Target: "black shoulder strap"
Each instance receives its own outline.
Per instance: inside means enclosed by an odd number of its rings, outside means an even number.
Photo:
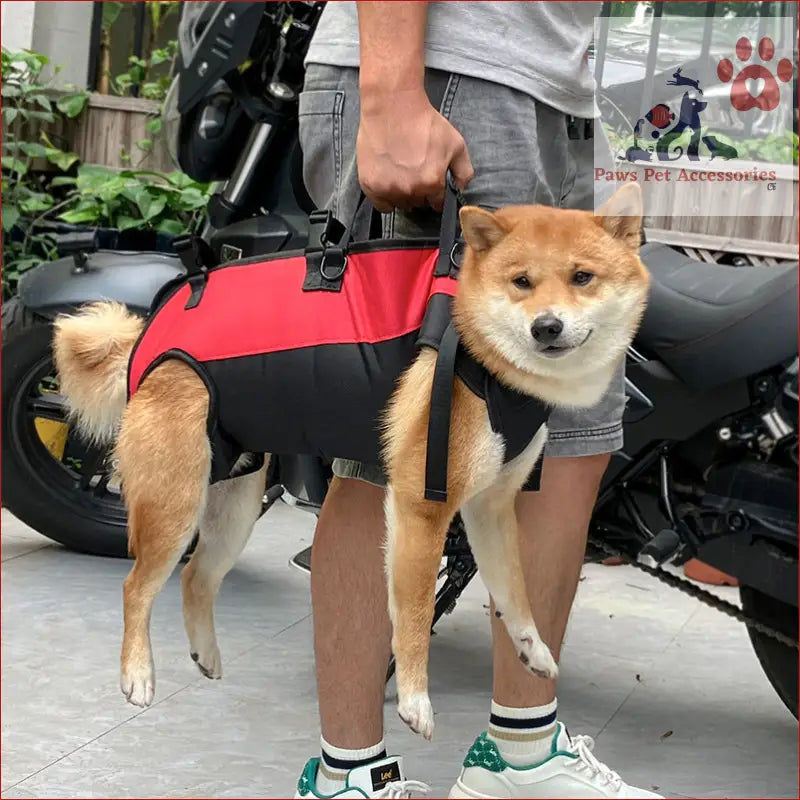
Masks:
[[[458,335],[451,322],[445,331],[439,347],[432,385],[426,451],[425,490],[424,499],[446,503],[450,427],[456,358],[459,344]]]
[[[218,264],[215,254],[209,244],[199,236],[186,235],[173,239],[173,247],[178,254],[185,269],[189,284],[191,288],[191,293],[185,307],[188,310],[196,307],[200,302],[208,277],[208,271]]]
[[[455,257],[461,233],[458,213],[460,204],[458,190],[450,170],[446,174],[446,188],[441,221],[439,254],[434,273],[434,277],[447,277],[454,269],[457,271],[458,264]]]

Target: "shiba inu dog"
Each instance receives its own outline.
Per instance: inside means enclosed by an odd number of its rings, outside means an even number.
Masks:
[[[208,389],[198,375],[184,362],[167,358],[150,371],[128,403],[125,378],[130,356],[144,323],[115,303],[101,303],[55,321],[54,352],[61,385],[79,429],[94,441],[113,442],[129,518],[129,547],[136,560],[124,584],[124,631],[121,661],[121,689],[131,703],[147,707],[153,700],[155,682],[149,627],[152,603],[197,529],[200,537],[194,554],[182,573],[183,609],[191,656],[206,677],[221,677],[221,662],[214,629],[213,604],[219,586],[241,551],[260,512],[266,469],[209,486]],[[632,183],[621,188],[597,213],[532,206],[508,207],[493,213],[474,207],[461,208],[460,217],[466,250],[453,305],[453,323],[469,355],[507,386],[555,406],[591,406],[600,399],[632,340],[645,307],[649,276],[638,257],[642,210],[639,186]],[[490,427],[486,404],[457,378],[453,388],[446,502],[424,499],[426,438],[436,352],[424,347],[400,379],[385,414],[384,453],[388,479],[386,498],[386,564],[400,715],[414,731],[432,737],[433,713],[427,689],[427,660],[437,571],[449,522],[460,509],[481,574],[523,663],[533,674],[555,678],[558,666],[537,631],[526,594],[518,549],[514,499],[537,461],[548,436],[543,424],[522,453],[504,464],[504,439]]]

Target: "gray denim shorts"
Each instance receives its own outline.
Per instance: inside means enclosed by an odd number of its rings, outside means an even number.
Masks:
[[[595,200],[593,175],[595,152],[593,139],[585,137],[583,120],[577,123],[578,138],[570,138],[566,115],[514,89],[470,77],[429,70],[426,76],[426,88],[441,112],[465,138],[476,175],[463,193],[464,202],[493,209],[511,204],[537,203],[568,208],[594,209]],[[360,194],[356,161],[356,141],[360,113],[357,69],[309,64],[299,103],[299,135],[303,156],[304,181],[315,206],[331,210],[345,225],[351,222]],[[559,409],[550,415],[546,457],[573,457],[610,453],[623,447],[622,417],[625,405],[624,372],[621,367],[599,404],[589,409]],[[431,209],[383,215],[384,236],[396,238],[439,234],[438,217]],[[381,466],[338,459],[333,464],[333,472],[340,477],[358,478],[379,485],[386,484]],[[368,238],[370,209],[363,208],[353,226],[356,238]],[[596,124],[593,135],[605,136],[601,124]]]

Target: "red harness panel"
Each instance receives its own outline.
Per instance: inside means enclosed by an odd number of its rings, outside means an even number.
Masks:
[[[449,277],[433,278],[438,249],[431,248],[381,250],[349,254],[341,291],[302,291],[307,261],[302,254],[226,265],[210,271],[201,301],[195,308],[185,309],[192,288],[185,283],[159,308],[149,322],[133,353],[129,371],[129,394],[133,395],[151,364],[168,350],[182,350],[200,363],[330,344],[375,343],[401,337],[420,328],[429,298],[434,294],[456,295],[457,281]]]

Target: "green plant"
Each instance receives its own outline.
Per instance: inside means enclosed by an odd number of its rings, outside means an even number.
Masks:
[[[154,230],[165,234],[176,235],[195,229],[208,201],[210,185],[197,183],[180,171],[167,173],[145,170],[115,173],[103,167],[80,166],[75,178],[65,178],[60,181],[61,185],[69,183],[72,187],[66,209],[59,213],[58,218],[70,224],[117,228],[121,231],[132,229]]]
[[[194,230],[207,204],[211,186],[198,183],[179,171],[165,173],[141,170],[116,171],[103,167],[80,165],[78,155],[57,146],[43,128],[79,115],[87,104],[88,92],[72,91],[54,98],[40,74],[49,61],[45,56],[29,52],[12,53],[2,50],[2,113],[4,133],[2,148],[2,196],[3,295],[12,291],[20,273],[56,256],[55,241],[48,228],[55,221],[90,227],[149,230],[173,236]],[[160,118],[148,122],[150,132],[158,132]]]
[[[54,193],[49,171],[54,168],[63,173],[77,163],[78,155],[55,146],[41,127],[54,123],[58,115],[68,118],[78,117],[85,106],[89,95],[84,91],[69,92],[54,99],[48,82],[42,79],[42,69],[50,63],[45,56],[27,51],[12,53],[3,48],[1,69],[2,117],[4,135],[2,145],[2,220],[3,242],[3,287],[16,280],[18,274],[55,254],[51,236],[37,231],[37,224],[49,214],[67,205],[66,200]]]
[[[134,86],[138,86],[139,96],[156,101],[163,101],[166,96],[171,80],[168,74],[151,78],[151,68],[163,64],[171,65],[177,54],[177,42],[173,40],[167,43],[166,47],[153,50],[146,59],[132,56],[128,59],[128,70],[115,77],[110,79],[110,87],[114,93],[123,96],[130,96]]]

